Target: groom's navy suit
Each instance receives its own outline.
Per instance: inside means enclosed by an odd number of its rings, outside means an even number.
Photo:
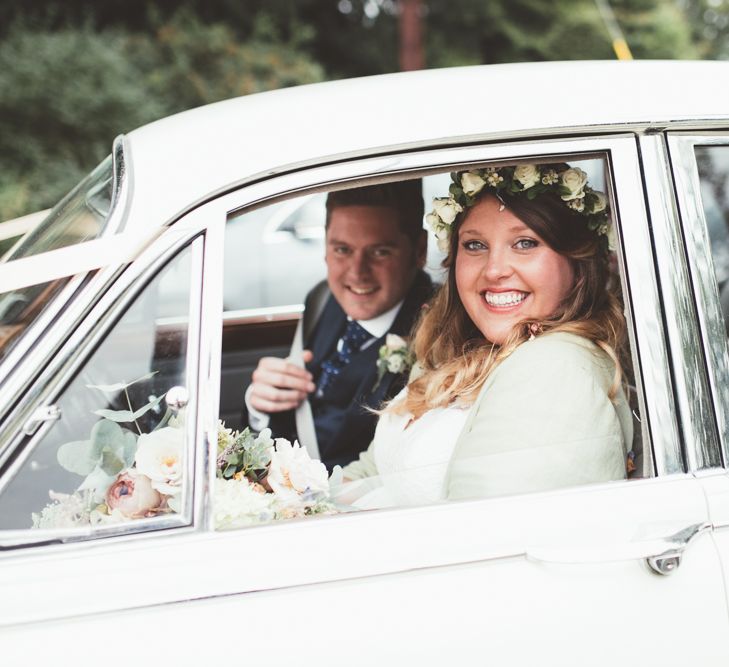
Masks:
[[[379,350],[386,340],[384,335],[352,355],[350,361],[333,379],[322,396],[309,395],[321,459],[330,470],[336,464],[345,465],[358,457],[369,445],[373,436],[377,419],[367,408],[378,408],[402,389],[407,380],[407,372],[398,374],[386,373],[378,385],[377,378],[377,362]],[[347,316],[330,293],[322,310],[311,305],[321,285],[314,288],[306,298],[304,314],[304,333],[304,349],[312,350],[313,358],[307,366],[317,384],[320,376],[322,363],[334,354],[337,344],[347,325]],[[408,336],[422,306],[432,297],[433,285],[425,272],[419,271],[388,333]],[[294,411],[270,414],[270,425],[274,437],[285,437],[292,441],[297,438]],[[317,310],[321,313],[315,323],[307,322],[307,315]]]

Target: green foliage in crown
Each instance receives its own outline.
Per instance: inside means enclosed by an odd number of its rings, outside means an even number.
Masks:
[[[438,197],[433,200],[433,211],[426,216],[426,220],[436,236],[439,247],[443,252],[448,252],[451,229],[459,214],[475,204],[484,193],[491,192],[501,199],[503,195],[520,196],[533,200],[545,193],[551,192],[557,195],[570,210],[584,217],[588,228],[601,236],[607,236],[609,229],[607,195],[590,187],[587,182],[587,174],[581,169],[562,164],[525,164],[516,166],[492,167],[452,173],[448,197]]]

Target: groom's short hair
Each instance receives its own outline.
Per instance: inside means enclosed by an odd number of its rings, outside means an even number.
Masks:
[[[386,207],[396,210],[401,230],[414,244],[423,231],[424,203],[422,193],[422,179],[413,179],[402,181],[392,182],[354,188],[331,192],[327,195],[326,208],[326,226],[328,230],[331,212],[334,208],[346,206],[363,206]]]

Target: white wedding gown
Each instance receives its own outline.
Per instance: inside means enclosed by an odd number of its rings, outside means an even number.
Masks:
[[[446,498],[445,482],[447,470],[455,444],[467,419],[468,407],[454,407],[432,409],[410,424],[411,414],[397,415],[388,412],[379,418],[371,449],[378,472],[377,476],[350,483],[349,504],[358,509],[368,509],[398,506],[413,506],[437,502]],[[395,400],[402,399],[404,389]]]

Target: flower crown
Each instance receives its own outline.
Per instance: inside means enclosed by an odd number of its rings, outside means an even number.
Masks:
[[[434,210],[426,216],[426,221],[436,236],[440,251],[449,252],[451,228],[459,214],[478,201],[478,195],[485,189],[492,191],[502,202],[501,192],[512,196],[526,196],[530,201],[547,192],[555,192],[569,209],[585,217],[588,229],[607,238],[609,226],[607,198],[604,193],[594,190],[587,184],[587,174],[579,168],[560,164],[526,164],[516,166],[492,167],[452,173],[449,197],[438,197],[433,200]]]

